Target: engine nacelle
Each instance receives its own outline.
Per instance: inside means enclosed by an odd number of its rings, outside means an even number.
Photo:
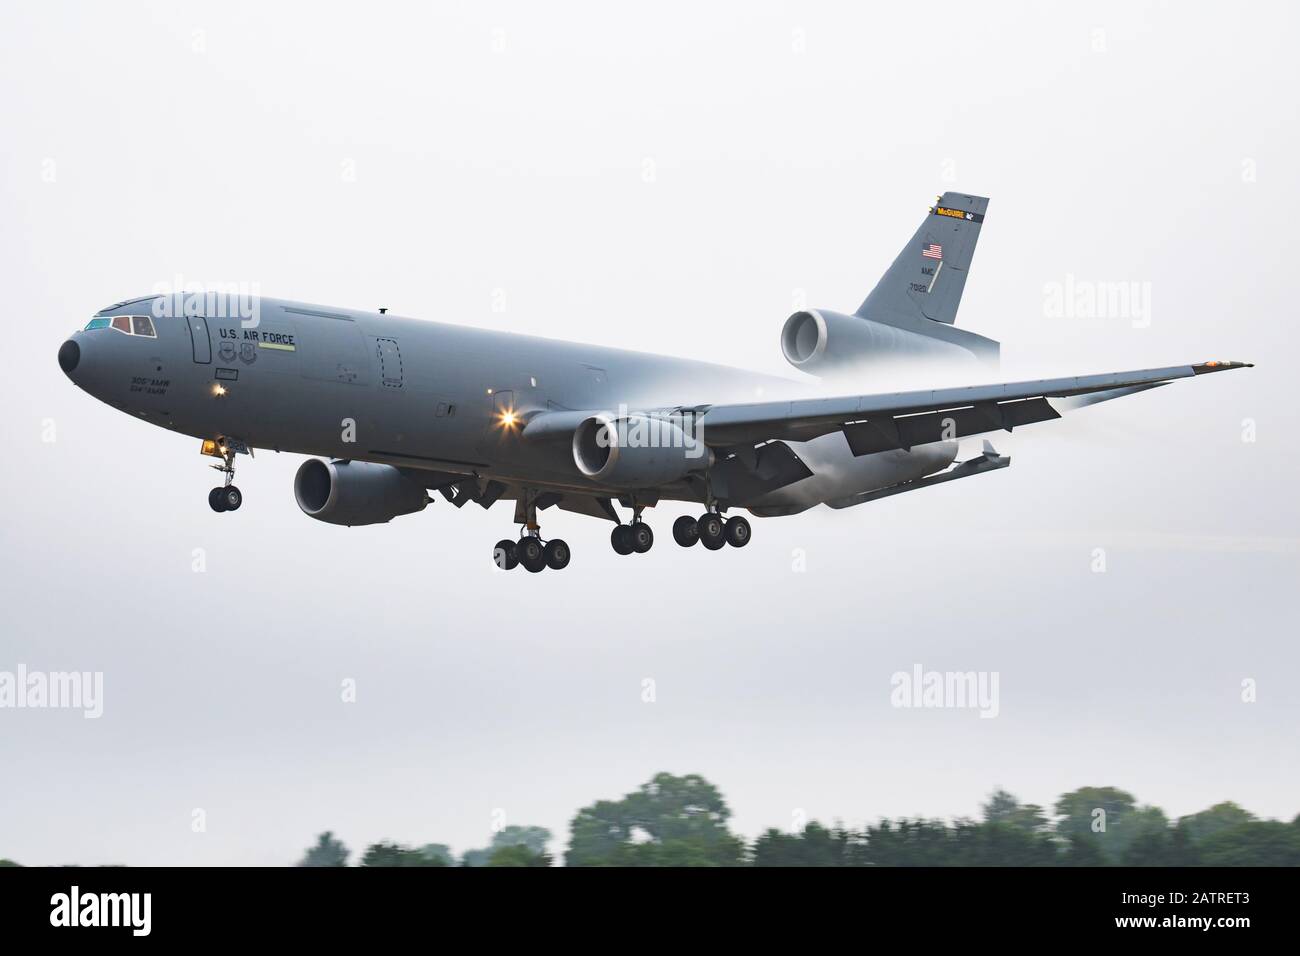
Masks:
[[[310,517],[330,523],[349,526],[385,523],[397,516],[422,511],[430,501],[427,492],[422,485],[408,478],[393,466],[357,461],[328,461],[309,459],[300,466],[294,478],[294,494],[300,509]]]
[[[652,487],[684,478],[691,472],[706,469],[712,461],[712,454],[693,427],[683,427],[683,421],[639,415],[618,418],[601,414],[586,419],[575,429],[572,442],[573,459],[580,472],[594,481],[610,486],[628,488]]]
[[[970,363],[973,358],[996,358],[998,346],[996,342],[966,331],[937,323],[924,334],[857,316],[849,316],[825,310],[805,310],[793,314],[786,321],[781,333],[781,347],[787,362],[803,371],[819,375],[875,363],[915,360]]]

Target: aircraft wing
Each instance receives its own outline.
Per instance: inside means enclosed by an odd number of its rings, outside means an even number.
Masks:
[[[737,446],[775,440],[803,441],[835,431],[843,431],[855,456],[973,435],[1058,418],[1063,410],[1104,401],[1167,384],[1174,380],[1253,365],[1248,362],[1208,362],[1199,364],[1123,372],[988,385],[868,395],[706,406],[697,410],[702,439],[710,446]]]

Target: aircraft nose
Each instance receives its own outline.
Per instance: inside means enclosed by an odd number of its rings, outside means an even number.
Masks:
[[[61,368],[69,377],[79,364],[81,356],[80,347],[76,341],[69,339],[60,346],[58,353],[58,361]]]

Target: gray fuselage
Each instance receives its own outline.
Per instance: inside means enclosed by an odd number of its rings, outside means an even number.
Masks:
[[[202,308],[202,300],[163,296],[131,301],[101,311],[96,317],[149,315],[157,336],[127,335],[108,326],[74,333],[79,356],[69,376],[97,399],[150,423],[199,438],[235,438],[253,447],[495,479],[507,484],[617,497],[627,490],[601,487],[578,471],[568,442],[528,442],[502,418],[511,415],[520,422],[539,412],[566,410],[620,411],[704,406],[723,401],[752,401],[800,390],[801,383],[700,362],[380,314],[261,298],[242,310]],[[854,458],[839,432],[792,446],[814,475],[746,505],[760,514],[792,513],[833,498],[908,481],[946,467],[956,455],[954,442]],[[698,500],[698,493],[681,483],[657,489],[657,497]]]

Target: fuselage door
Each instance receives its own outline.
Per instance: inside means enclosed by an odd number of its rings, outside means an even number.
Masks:
[[[191,338],[193,359],[195,363],[204,364],[210,364],[212,360],[212,350],[206,318],[199,316],[190,316],[187,320]]]
[[[386,388],[403,388],[403,371],[400,350],[396,340],[389,338],[376,338],[382,385]]]

